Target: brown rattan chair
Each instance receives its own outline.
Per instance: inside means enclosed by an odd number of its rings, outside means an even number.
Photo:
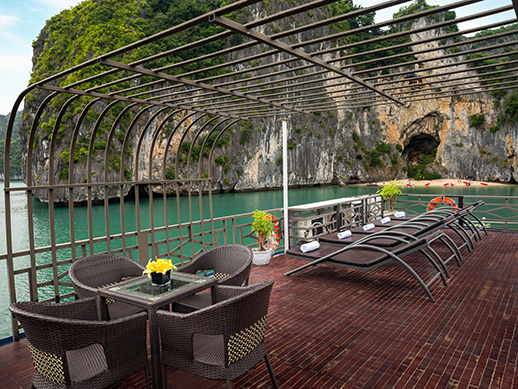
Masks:
[[[218,286],[218,303],[191,313],[181,314],[162,310],[157,312],[162,346],[163,377],[166,377],[166,365],[210,379],[227,380],[227,388],[231,388],[233,380],[253,368],[264,357],[274,388],[278,388],[277,384],[264,342],[268,305],[273,282],[269,280],[245,287]]]
[[[218,285],[246,286],[248,283],[253,256],[251,249],[246,246],[237,244],[220,246],[204,252],[187,264],[178,269],[179,272],[194,274],[209,270],[214,272],[214,276],[219,280]],[[203,292],[195,295],[186,297],[173,303],[173,311],[177,312],[186,313],[211,305],[211,296],[210,292]]]
[[[104,388],[141,369],[145,369],[146,384],[149,389],[149,373],[146,344],[146,331],[147,315],[143,312],[112,321],[99,321],[94,297],[64,303],[16,302],[8,307],[24,329],[34,366],[34,373],[31,387],[49,389],[56,388]]]
[[[128,278],[141,276],[145,268],[137,262],[129,258],[120,255],[108,254],[97,254],[85,257],[76,260],[69,269],[69,275],[74,288],[74,292],[79,299],[97,296],[97,289],[103,287],[120,282]],[[111,300],[108,303],[109,318],[115,319],[119,318],[143,311],[143,309],[136,306]]]

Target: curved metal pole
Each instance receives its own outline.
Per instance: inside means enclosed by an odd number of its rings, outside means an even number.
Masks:
[[[147,236],[141,232],[140,213],[140,205],[138,175],[138,167],[140,155],[140,150],[144,135],[146,133],[149,126],[158,115],[160,113],[165,109],[170,109],[168,108],[164,108],[157,111],[147,122],[139,138],[136,150],[136,154],[134,160],[134,180],[133,184],[135,187],[135,211],[137,235],[138,255],[138,260],[142,265],[146,264],[149,258],[147,243]],[[121,158],[119,175],[121,183],[125,181],[125,162],[125,151],[127,148],[130,141],[132,132],[135,127],[138,120],[145,112],[152,108],[152,106],[148,106],[143,108],[133,119],[128,128],[125,134],[121,152]],[[121,223],[124,223],[124,204],[121,192]],[[125,235],[123,232],[123,245],[125,245]],[[120,225],[124,230],[125,228],[124,224]]]
[[[204,238],[205,232],[204,223],[203,200],[203,191],[202,187],[203,183],[201,180],[201,176],[199,168],[200,162],[200,157],[198,157],[198,196],[199,200],[200,220],[202,251],[206,251],[206,243]],[[187,160],[187,176],[191,177],[190,167],[193,150],[195,144],[199,137],[206,127],[214,121],[219,119],[219,116],[215,116],[203,124],[195,136],[192,142],[189,152]],[[207,246],[209,247],[214,247],[214,242]],[[215,124],[213,128],[217,127],[221,122]],[[200,150],[200,155],[204,152],[202,147]],[[208,205],[212,208],[212,203]],[[194,251],[193,254],[194,257]]]
[[[153,201],[153,190],[151,182],[153,175],[153,153],[157,139],[163,128],[174,115],[182,111],[180,110],[176,110],[165,117],[159,125],[154,134],[149,148],[148,179],[150,182],[148,185],[149,207],[150,222],[151,242],[153,243],[151,247],[153,258],[159,255],[159,250],[155,246],[154,210]],[[169,232],[167,226],[167,207],[165,207],[165,221],[168,253],[167,254],[169,259]],[[163,190],[162,191],[164,202],[166,202],[165,189],[163,184],[162,186]],[[139,145],[137,151],[138,155],[141,147],[141,141],[143,136],[139,140]],[[165,173],[162,171],[163,177],[165,177]],[[142,135],[145,135],[143,131]],[[139,160],[139,157],[136,158]]]
[[[53,129],[52,136],[49,149],[49,185],[54,185],[54,157],[56,154],[56,145],[59,129],[62,119],[70,105],[81,96],[75,95],[67,100],[63,105],[60,110],[56,118],[56,121]],[[50,204],[50,198],[49,201]]]
[[[189,239],[191,242],[191,255],[193,258],[195,253],[194,248],[193,223],[192,210],[191,183],[190,170],[188,164],[188,171],[186,179],[188,186],[188,193],[189,215],[189,220],[190,220],[188,229],[189,233]],[[176,162],[178,165],[178,161],[180,152],[180,148],[184,141],[191,128],[200,120],[209,114],[204,113],[199,116],[192,121],[185,130],[179,142],[178,149],[176,153]],[[177,193],[177,200],[179,220],[181,230],[180,211],[180,199]],[[164,158],[163,165],[165,168],[166,160],[166,153],[164,153]],[[183,247],[182,240],[182,236],[180,233],[180,247]],[[183,263],[183,253],[181,249],[181,259]],[[166,151],[169,147],[169,141],[166,146]],[[178,168],[176,171],[179,172]],[[192,143],[191,148],[192,150]]]
[[[236,119],[229,123],[219,132],[216,138],[213,143],[209,153],[209,157],[207,159],[207,170],[209,181],[209,203],[211,204],[210,209],[210,215],[212,236],[211,241],[212,239],[213,245],[220,242],[215,242],[214,225],[214,219],[212,203],[212,172],[210,162],[212,159],[213,152],[218,141],[226,131],[226,130],[240,120]],[[237,243],[237,237],[234,236],[234,243]],[[200,156],[200,166],[201,164],[202,153]],[[206,146],[204,141],[202,149]],[[207,141],[210,135],[209,135],[205,141]]]
[[[9,303],[16,302],[16,292],[14,276],[14,267],[13,254],[12,235],[11,224],[12,220],[10,200],[10,193],[8,190],[10,187],[10,150],[12,133],[14,125],[14,121],[20,105],[26,94],[30,92],[33,88],[28,88],[18,96],[12,108],[7,127],[4,148],[4,197],[5,215],[6,237],[6,245],[7,257],[6,261],[7,271],[7,278],[9,294]],[[19,329],[18,322],[11,314],[11,325],[13,340],[19,341]],[[36,275],[31,275],[31,284],[36,279]],[[31,287],[31,301],[34,297]]]
[[[206,145],[209,140],[211,135],[216,131],[216,129],[220,124],[224,124],[228,122],[228,120],[224,120],[215,125],[208,133],[206,137],[202,142],[200,155],[198,163],[198,177],[202,177],[202,168],[203,150],[205,149]],[[207,169],[207,175],[210,180],[210,173]],[[210,166],[210,161],[207,161],[207,164],[209,168]],[[221,130],[219,131],[223,132],[227,129],[225,128]],[[234,122],[237,121],[236,119]]]
[[[58,112],[51,136],[51,140],[49,150],[49,158],[48,181],[50,187],[48,190],[49,223],[50,240],[52,260],[57,263],[56,239],[55,224],[54,201],[55,191],[52,187],[54,184],[54,163],[56,152],[56,145],[61,122],[67,110],[73,102],[79,98],[79,96],[75,95],[67,100],[62,106],[59,112]],[[70,238],[70,242],[74,242],[75,238],[74,229],[69,227]],[[71,244],[72,261],[75,261],[76,255],[75,247]],[[68,273],[68,269],[65,273]]]
[[[32,190],[26,191],[27,199],[28,232],[29,236],[29,246],[31,266],[32,271],[30,283],[31,283],[30,288],[31,298],[34,298],[34,301],[38,301],[37,280],[35,272],[36,266],[35,249],[34,222],[33,201]],[[47,105],[59,93],[55,92],[48,95],[39,106],[32,123],[27,148],[26,186],[30,187],[33,186],[32,177],[32,167],[34,140],[40,119]],[[52,255],[54,288],[54,296],[57,301],[59,298],[59,291],[57,285],[56,256],[54,251]],[[49,225],[52,238],[53,225]]]
[[[179,182],[176,176],[179,173],[178,164],[179,148],[176,153],[175,168],[175,178],[176,182],[175,186],[177,203],[177,211],[178,225],[179,237],[180,259],[181,263],[183,263],[183,255],[182,232],[181,207],[180,199]],[[169,150],[169,146],[175,133],[186,120],[195,115],[200,113],[196,112],[184,116],[171,132],[166,141],[166,147],[164,153],[162,164],[162,172],[164,172],[166,168],[166,163]],[[203,114],[199,116],[202,117],[206,116],[208,114]],[[181,148],[181,140],[178,147]]]
[[[124,116],[130,109],[138,105],[138,103],[132,103],[125,107],[119,114],[112,125],[107,138],[107,147],[105,151],[104,160],[104,183],[109,182],[109,161],[110,147],[117,127]],[[123,255],[127,256],[126,241],[125,226],[124,203],[124,184],[121,182],[119,185],[119,195],[120,217],[121,233],[122,249]],[[106,195],[105,195],[104,203],[105,205],[105,209],[108,209],[109,204],[109,200]],[[108,186],[105,186],[105,194],[107,193]]]
[[[95,141],[98,130],[104,118],[107,114],[119,101],[116,100],[108,104],[99,115],[94,125],[90,138],[89,147],[89,151],[87,159],[87,189],[88,193],[87,198],[88,205],[87,209],[88,213],[88,228],[90,240],[92,241],[94,237],[93,228],[92,202],[92,187],[88,184],[91,184],[93,175],[92,172],[92,164],[95,147]],[[105,225],[105,233],[106,237],[110,237],[109,206],[109,199],[108,186],[104,185],[104,203]],[[111,239],[106,239],[106,249],[109,254],[111,251]],[[110,143],[106,142],[106,145],[104,151],[105,155],[110,146]],[[75,261],[75,249],[72,252],[72,260]],[[108,166],[104,166],[104,171],[108,170]]]
[[[96,98],[87,103],[77,121],[73,131],[70,145],[69,158],[69,173],[68,180],[69,184],[73,184],[74,182],[75,147],[77,139],[82,123],[88,112],[95,104],[101,101],[101,98]],[[75,245],[75,237],[74,214],[74,209],[73,186],[69,186],[68,191],[69,215],[69,225],[71,236],[71,242],[73,248]],[[94,254],[94,246],[92,236],[91,235],[89,241],[90,251],[90,255]]]
[[[162,108],[154,112],[149,119],[142,130],[142,135],[147,132],[147,130],[157,117],[164,112],[171,108]],[[143,255],[148,252],[147,245],[145,250],[141,250],[142,254],[139,257],[139,262],[144,266],[147,255]],[[124,142],[126,144],[133,127],[136,123],[136,120],[133,120],[128,129],[127,133],[125,137]],[[124,202],[121,196],[121,223],[124,223]],[[137,212],[136,216],[139,226],[140,224],[140,209],[136,201],[137,207]],[[123,247],[125,253],[126,251],[126,238],[124,232],[126,230],[122,230],[123,232],[122,239],[123,237]],[[144,107],[140,113],[139,112],[139,117],[147,110],[154,108],[152,105],[148,107]],[[140,156],[140,147],[137,147],[135,161],[139,160]],[[177,110],[173,112],[173,115],[181,111]],[[136,194],[136,200],[139,200],[138,194]],[[137,233],[138,235],[140,232],[140,228]],[[136,162],[135,162],[135,166],[138,166]],[[145,238],[141,237],[142,241]],[[121,194],[122,192],[122,185],[121,187]],[[135,169],[136,172],[139,169]],[[139,234],[137,240],[140,236]],[[138,192],[138,185],[137,190]],[[167,214],[166,219],[167,221]],[[138,174],[137,177],[138,180]]]
[[[153,153],[156,141],[163,128],[173,116],[177,114],[182,112],[182,110],[175,110],[174,112],[170,113],[164,118],[162,120],[154,134],[149,148],[149,161],[153,161]],[[150,181],[152,177],[152,169],[153,165],[150,162],[148,170],[148,177]],[[137,151],[138,156],[143,136],[140,136]],[[162,177],[164,180],[166,179],[165,170],[166,169],[162,169]],[[177,126],[176,125],[172,132],[176,130]],[[168,108],[165,108],[159,111],[160,112]],[[161,164],[164,166],[164,163]],[[146,128],[147,130],[147,125]]]

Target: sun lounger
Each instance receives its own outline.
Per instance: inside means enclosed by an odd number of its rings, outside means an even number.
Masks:
[[[449,258],[443,261],[446,265],[451,259],[455,259],[458,265],[461,266],[461,262],[463,259],[460,249],[456,242],[447,234],[441,231],[443,228],[456,220],[456,215],[450,215],[443,218],[427,218],[423,216],[397,226],[388,228],[387,231],[400,231],[409,234],[418,238],[424,237],[438,231],[441,233],[436,236],[434,234],[434,241],[438,240],[444,244],[452,254]],[[463,237],[464,244],[466,244],[466,238]]]
[[[379,238],[388,239],[394,239],[402,244],[391,250],[370,244],[368,242],[352,244],[341,248],[330,245],[322,245],[316,250],[308,252],[302,252],[299,247],[287,251],[287,255],[304,259],[312,261],[311,262],[284,274],[288,276],[312,266],[315,266],[321,263],[349,268],[358,270],[369,271],[389,263],[396,261],[409,271],[418,282],[423,289],[430,300],[435,301],[428,288],[430,284],[439,277],[442,279],[444,285],[447,285],[446,279],[441,267],[437,263],[425,250],[429,248],[430,241],[440,234],[438,230],[437,232],[426,237],[420,238],[410,242],[401,237],[392,236],[380,234]],[[426,284],[421,278],[403,258],[414,252],[419,252],[425,256],[435,268],[436,272]]]
[[[432,215],[443,216],[454,214],[456,214],[459,220],[458,227],[464,229],[468,235],[468,229],[471,233],[469,234],[471,241],[480,241],[482,238],[480,231],[484,231],[484,234],[487,235],[487,230],[482,220],[479,219],[474,213],[475,209],[484,204],[484,200],[480,200],[463,208],[457,213],[449,207],[444,207],[428,211],[428,214]],[[478,229],[476,224],[478,224]],[[476,221],[470,220],[472,219]]]
[[[372,230],[364,231],[362,227],[351,228],[352,236],[344,239],[339,239],[336,233],[327,234],[319,238],[320,242],[338,245],[349,245],[364,242],[367,237],[373,238],[376,237],[376,240],[371,240],[369,244],[390,249],[401,244],[393,239],[382,238],[378,236],[381,234],[385,235],[390,234],[394,235],[401,234],[406,235],[415,239],[424,237],[442,229],[447,224],[455,220],[456,215],[449,215],[445,217],[423,217],[420,221],[417,217],[406,222],[384,227],[377,226]],[[458,265],[461,266],[462,256],[456,243],[447,235],[441,231],[441,233],[434,235],[430,243],[436,240],[440,241],[447,247],[451,254],[448,258],[441,262],[447,264],[450,260],[455,259]],[[449,278],[449,273],[445,265],[444,270]]]

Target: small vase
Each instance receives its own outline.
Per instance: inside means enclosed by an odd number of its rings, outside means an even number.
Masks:
[[[151,273],[151,278],[153,286],[154,285],[165,285],[169,283],[170,281],[170,270],[165,273],[166,274],[160,273]]]

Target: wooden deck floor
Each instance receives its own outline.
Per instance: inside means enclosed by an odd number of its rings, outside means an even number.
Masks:
[[[270,305],[266,343],[279,385],[283,388],[507,388],[518,387],[517,357],[518,353],[518,293],[518,234],[492,232],[469,254],[464,250],[464,264],[459,268],[451,261],[449,287],[436,280],[430,289],[437,302],[431,303],[413,278],[396,263],[370,272],[362,272],[323,265],[287,277],[282,274],[306,262],[279,255],[266,267],[252,267],[251,283],[266,279],[275,279]],[[29,388],[31,379],[32,366],[25,340],[0,347],[0,388]],[[167,377],[171,388],[225,388],[224,382],[207,380],[169,368]],[[267,388],[272,386],[265,366],[262,361],[250,372],[234,382],[234,388]],[[145,388],[143,374],[136,373],[111,388]],[[418,273],[426,275],[430,266],[417,256],[409,260]]]

